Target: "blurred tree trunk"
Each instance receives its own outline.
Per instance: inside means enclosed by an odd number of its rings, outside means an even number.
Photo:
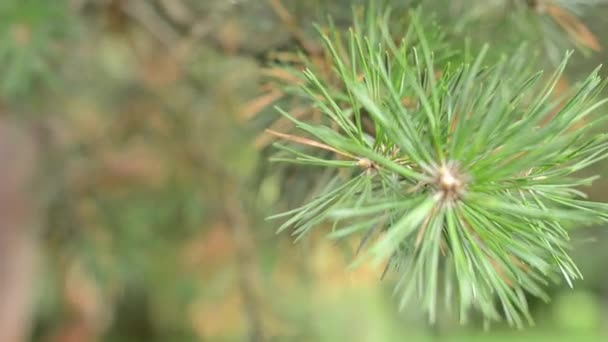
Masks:
[[[30,310],[34,279],[34,242],[31,228],[35,218],[34,202],[31,195],[32,191],[32,177],[34,173],[35,149],[32,139],[16,126],[0,118],[0,342],[15,342],[27,340],[30,322]]]

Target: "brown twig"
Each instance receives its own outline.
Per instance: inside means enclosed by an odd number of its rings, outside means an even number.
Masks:
[[[285,7],[281,1],[282,0],[268,0],[269,3],[273,10],[285,25],[291,34],[304,49],[308,54],[313,55],[318,54],[320,50],[318,46],[306,38],[306,37],[302,30],[298,26],[296,21],[294,18]]]
[[[540,6],[537,8],[542,8],[542,10],[550,15],[566,32],[576,43],[596,51],[601,51],[601,46],[598,40],[595,36],[577,17],[560,6],[543,1],[542,7]]]
[[[239,115],[240,119],[245,120],[249,120],[265,108],[266,108],[283,96],[283,92],[275,88],[271,90],[265,94],[256,98],[249,102],[244,105]]]
[[[330,151],[342,156],[353,159],[360,159],[346,152],[340,151],[330,146],[310,139],[288,134],[281,133],[274,131],[270,129],[265,129],[266,132],[282,139],[294,142],[305,145],[311,146]]]
[[[293,122],[284,117],[282,117],[277,120],[271,125],[270,129],[274,131],[285,131],[293,127]],[[255,145],[258,150],[260,150],[268,146],[272,141],[272,135],[263,134],[259,134],[255,140]],[[290,114],[294,119],[300,119],[312,112],[307,108],[303,107],[299,107],[291,111]]]

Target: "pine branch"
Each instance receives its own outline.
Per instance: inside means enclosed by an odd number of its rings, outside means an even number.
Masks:
[[[608,220],[608,204],[587,202],[578,187],[589,184],[593,179],[579,179],[574,173],[606,157],[608,149],[607,135],[594,133],[590,130],[606,116],[594,115],[608,100],[599,98],[604,84],[596,70],[577,86],[565,101],[554,97],[554,90],[566,65],[569,53],[548,82],[542,82],[542,73],[532,72],[525,47],[495,63],[486,60],[487,47],[473,57],[468,50],[457,55],[441,41],[441,32],[422,22],[420,13],[412,12],[402,38],[396,41],[388,24],[389,12],[368,11],[367,29],[363,30],[359,19],[344,40],[336,30],[322,35],[326,52],[331,58],[334,82],[308,68],[302,74],[301,95],[323,114],[322,122],[304,122],[281,111],[301,132],[301,136],[275,134],[298,145],[292,147],[278,145],[284,153],[275,159],[334,170],[334,178],[307,204],[271,218],[289,217],[278,230],[292,229],[298,239],[324,222],[333,222],[332,238],[342,238],[355,234],[362,234],[362,246],[368,246],[360,257],[379,263],[389,261],[389,268],[400,275],[396,289],[401,309],[414,300],[422,301],[432,323],[436,320],[440,297],[445,296],[449,305],[455,304],[462,323],[467,322],[470,309],[479,310],[490,322],[505,319],[509,324],[520,327],[533,321],[528,309],[526,293],[548,301],[545,285],[563,279],[570,284],[582,276],[569,256],[568,228]],[[375,241],[368,241],[379,230],[382,235]],[[374,130],[363,128],[366,119]]]

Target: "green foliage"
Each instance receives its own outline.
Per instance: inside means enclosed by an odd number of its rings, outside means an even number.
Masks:
[[[335,1],[307,0],[161,0],[139,1],[73,0],[0,0],[0,120],[17,123],[37,144],[40,158],[35,171],[40,175],[31,188],[43,212],[34,216],[39,266],[32,278],[12,279],[0,271],[2,282],[34,283],[38,293],[21,293],[34,300],[30,322],[32,341],[92,341],[309,340],[319,341],[472,340],[481,315],[469,314],[468,307],[497,316],[509,311],[515,324],[526,320],[522,292],[539,327],[523,334],[495,329],[482,340],[557,338],[563,340],[596,330],[601,322],[602,246],[599,231],[586,231],[599,247],[573,251],[564,230],[580,225],[582,212],[606,211],[603,205],[584,202],[578,191],[586,182],[567,173],[601,157],[602,137],[592,138],[590,121],[575,124],[585,128],[555,131],[597,104],[591,94],[602,86],[594,76],[558,100],[553,93],[532,113],[547,76],[535,75],[539,66],[554,68],[542,52],[533,61],[527,48],[499,62],[498,58],[526,39],[530,50],[551,50],[562,60],[564,47],[578,45],[548,12],[540,13],[521,0],[339,0]],[[399,301],[385,296],[387,289],[367,267],[344,271],[344,259],[333,243],[361,239],[356,265],[369,259],[388,264],[386,280],[398,280]],[[261,218],[278,207],[292,209],[282,230],[294,229],[298,239],[329,222],[334,225],[326,242],[312,238],[292,247],[288,233],[276,237]],[[579,276],[569,253],[586,276],[574,292],[544,285],[554,279]],[[544,0],[578,16],[588,4],[605,0]],[[392,3],[396,16],[369,7],[357,10],[351,33],[344,29],[351,23],[348,5]],[[299,145],[284,145],[275,159],[293,163],[267,163],[270,143],[278,135]],[[462,311],[471,324],[462,328],[439,304],[445,302]],[[27,277],[11,243],[1,256]],[[430,328],[417,316],[422,308],[432,313],[434,300],[438,325]],[[420,4],[431,10],[414,22],[403,10]],[[22,213],[15,199],[2,207],[5,220]],[[329,15],[334,19],[327,27],[316,27],[328,36],[316,37],[312,22]],[[549,128],[547,111],[555,114],[571,97],[577,97]],[[269,97],[298,119],[293,121],[267,106]],[[16,318],[18,299],[12,294],[3,311]],[[308,70],[303,74],[292,53],[299,45]],[[288,61],[293,77],[274,67],[275,61]],[[30,151],[16,142],[7,149],[18,155]],[[552,299],[555,304],[541,306],[530,294]],[[404,314],[395,314],[394,305],[408,302]],[[9,173],[0,188],[14,188]],[[284,133],[262,135],[264,126]],[[287,82],[278,88],[264,76]],[[524,116],[536,115],[539,123],[533,126]],[[302,208],[296,208],[312,193],[317,194]],[[525,92],[518,88],[533,75]],[[520,176],[518,171],[530,167],[533,172]],[[493,44],[478,56],[484,42]],[[297,134],[290,130],[294,123],[301,125]],[[27,227],[18,225],[6,237]],[[578,79],[569,69],[568,79]]]
[[[433,323],[442,299],[450,310],[455,303],[461,322],[467,322],[471,308],[479,310],[488,322],[504,319],[510,324],[520,327],[532,321],[525,294],[548,300],[545,286],[564,278],[568,284],[582,276],[569,256],[568,227],[608,220],[608,205],[584,201],[585,195],[577,188],[590,184],[594,178],[578,178],[575,173],[607,156],[608,143],[606,134],[595,134],[590,130],[605,117],[594,115],[607,100],[598,98],[604,83],[595,71],[563,98],[557,98],[554,89],[566,65],[567,57],[548,81],[541,72],[530,71],[530,56],[525,47],[497,62],[485,60],[487,48],[474,55],[464,50],[459,57],[464,63],[455,63],[451,53],[424,29],[420,13],[413,13],[403,39],[395,41],[386,24],[388,15],[376,20],[371,33],[351,29],[346,46],[335,32],[330,36],[322,35],[326,51],[331,57],[334,75],[340,82],[336,85],[309,69],[302,72],[306,81],[300,91],[324,116],[324,122],[315,123],[299,120],[282,111],[302,131],[302,136],[276,134],[300,147],[276,144],[281,151],[274,160],[321,167],[333,170],[333,177],[307,204],[271,218],[289,217],[278,230],[293,229],[293,234],[300,238],[323,222],[332,222],[331,238],[343,238],[354,234],[362,235],[360,250],[379,234],[362,257],[380,263],[388,260],[387,267],[400,275],[395,289],[400,295],[400,308],[420,300]]]
[[[55,1],[35,0],[4,0],[0,5],[0,73],[2,77],[0,84],[0,95],[9,98],[21,98],[40,84],[48,84],[54,81],[57,67],[57,59],[62,49],[61,43],[67,36],[72,28],[66,2],[62,0]]]

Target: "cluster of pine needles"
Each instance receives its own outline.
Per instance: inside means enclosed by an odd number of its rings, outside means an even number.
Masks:
[[[303,206],[271,217],[285,219],[278,231],[290,229],[298,239],[328,221],[332,227],[328,237],[340,239],[355,235],[362,237],[356,263],[369,260],[398,275],[395,290],[401,308],[412,303],[420,303],[434,323],[441,303],[449,311],[455,310],[463,323],[469,319],[472,309],[482,313],[487,322],[504,320],[517,327],[533,323],[526,297],[530,295],[548,301],[547,284],[564,280],[569,284],[582,276],[568,254],[571,247],[569,229],[608,220],[608,205],[589,201],[579,188],[590,185],[596,177],[579,177],[577,172],[608,156],[608,135],[595,133],[594,128],[607,117],[598,113],[607,100],[599,96],[605,84],[596,71],[558,96],[556,92],[570,52],[551,76],[534,70],[529,47],[524,46],[497,61],[486,59],[488,49],[450,48],[441,29],[414,10],[394,28],[389,11],[367,10],[363,18],[357,16],[347,35],[334,28],[319,29],[329,67],[322,71],[307,59],[304,71],[286,67],[283,72],[298,81],[282,89],[304,100],[319,116],[305,119],[279,108],[283,116],[299,133],[284,133],[268,129],[269,134],[287,143],[275,143],[279,151],[273,160],[329,170],[332,176]]]

